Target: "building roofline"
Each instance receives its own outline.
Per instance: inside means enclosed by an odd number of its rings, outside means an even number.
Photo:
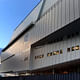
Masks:
[[[22,36],[33,26],[34,26],[34,23],[32,23],[24,30],[22,31],[24,32],[22,32],[14,39],[1,51],[4,52],[6,50],[12,45]],[[31,13],[41,2],[43,0],[40,0],[40,1],[31,11],[21,22],[15,29],[16,30],[23,22]],[[42,12],[45,1],[43,1],[43,3],[38,16],[37,20],[37,22],[39,18],[40,20],[40,16]]]
[[[40,0],[40,1],[30,12],[20,23],[14,30],[15,31],[23,22],[32,12],[41,2],[43,0]]]
[[[11,46],[18,40],[29,30],[34,26],[34,23],[32,23],[28,26],[30,27],[28,27],[21,33],[13,40],[1,51],[3,52],[9,48]]]

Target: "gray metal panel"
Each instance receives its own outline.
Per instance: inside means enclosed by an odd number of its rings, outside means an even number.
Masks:
[[[63,53],[61,55],[60,53],[59,59],[59,63],[62,63],[63,61],[64,50],[64,44],[63,46],[64,42],[62,40],[59,45],[60,45],[60,49],[62,49],[63,51]]]
[[[48,22],[49,29],[49,33],[48,34],[52,33],[52,23],[51,22],[52,12],[50,7],[49,14],[49,20],[48,18],[49,22],[48,20],[49,24]]]
[[[46,20],[47,23],[45,24],[47,24],[45,28],[46,28],[46,35],[48,35],[49,31],[49,10],[46,15],[47,15],[46,18],[47,22]]]
[[[74,0],[70,0],[70,22],[74,21]]]
[[[80,0],[78,0],[78,4],[79,12],[79,18],[80,16]]]
[[[45,17],[41,18],[41,33],[42,37],[41,38],[45,37],[44,32],[44,18]]]
[[[55,14],[54,16],[55,12],[54,14],[55,10],[55,9],[56,8],[52,7],[52,32],[56,31],[55,30],[55,23],[54,25],[55,21]]]
[[[62,0],[62,27],[66,26],[65,25],[65,0]]]
[[[78,19],[79,17],[79,9],[78,0],[74,0],[74,4],[75,14],[75,19]]]
[[[55,58],[55,61],[57,65],[59,62],[59,55],[55,55],[56,60]],[[59,44],[57,42],[55,46],[55,51],[59,50]]]
[[[72,51],[71,61],[72,60],[74,60],[76,52],[77,51]],[[75,44],[76,39],[72,38],[72,46],[76,46],[76,42]]]
[[[58,6],[56,2],[55,7],[55,16],[54,14],[55,18],[55,32],[57,30],[58,22]]]
[[[45,38],[46,35],[46,29],[47,23],[46,25],[47,22],[46,17],[46,13],[43,18],[43,29],[44,33],[43,33]]]
[[[47,57],[46,66],[51,65],[52,65],[52,55],[51,57],[49,56],[45,56]],[[47,50],[48,52],[46,53],[50,53],[51,51],[51,46],[49,45],[47,45]]]
[[[63,51],[62,58],[62,62],[66,62],[67,60],[67,48],[66,50],[67,46],[66,48],[67,44],[67,41],[65,40],[61,41],[63,42],[62,46],[63,44],[63,49],[62,47]]]
[[[51,64],[55,65],[56,63],[56,58],[53,54],[53,61],[52,59],[53,63]],[[56,47],[55,48],[56,44],[55,42],[52,46],[53,47],[53,51],[55,51]]]
[[[68,54],[68,60],[71,61],[72,57],[72,52],[71,50]],[[72,37],[69,41],[69,42],[70,47],[69,48],[73,46],[72,41]]]
[[[48,20],[49,12],[47,12],[46,15],[46,29],[45,27],[46,31],[46,36],[49,32],[48,28],[49,28],[48,24]]]
[[[43,18],[41,18],[40,22],[41,20],[41,26],[40,24],[41,30],[41,37],[42,39],[44,34],[42,33],[44,33],[43,28]]]
[[[80,58],[80,50],[76,50],[78,51],[75,51],[75,56],[76,60],[78,58]],[[76,37],[75,42],[75,44],[80,46],[80,37]]]
[[[38,40],[39,38],[39,27],[37,23],[34,27],[33,35],[34,39],[34,42]],[[35,37],[34,38],[34,36],[35,36]]]
[[[70,20],[70,6],[69,3],[70,5],[70,0],[66,0],[66,24],[69,24]]]
[[[12,55],[13,54],[11,54],[8,52],[2,52],[1,57],[1,59],[2,61]]]
[[[59,9],[58,14],[58,29],[62,28],[61,27],[61,20],[62,16],[61,18],[62,14],[62,9],[61,4],[61,0],[60,0],[58,4],[58,11]]]
[[[55,4],[58,0],[45,0],[45,3],[42,14],[43,16],[45,12]]]
[[[42,31],[41,24],[42,26],[41,22],[41,19],[40,19],[38,24],[39,26],[38,25],[39,29],[39,36],[40,34],[39,38],[40,40],[42,36],[42,32],[41,29]]]

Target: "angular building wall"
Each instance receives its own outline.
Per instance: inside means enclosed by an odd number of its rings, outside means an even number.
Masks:
[[[80,15],[80,7],[79,5],[80,1],[78,0],[46,0],[44,1],[42,0],[38,6],[32,12],[19,26],[15,31],[11,40],[10,45],[3,50],[2,59],[2,63],[0,69],[1,72],[5,72],[14,71],[12,72],[21,71],[31,71],[36,70],[53,66],[54,69],[55,65],[64,63],[69,62],[76,60],[78,60],[80,57],[80,53],[79,55],[80,49],[80,40],[79,35],[80,37],[79,29],[80,19],[79,21]],[[31,27],[29,26],[33,23],[34,23],[34,26]],[[29,29],[27,30],[28,27],[30,27]],[[35,16],[36,13],[36,18]]]
[[[17,42],[13,43],[15,44],[13,45],[8,49],[4,52],[3,52],[1,56],[2,60],[1,67],[4,69],[0,70],[0,72],[8,72],[12,71],[15,72],[16,71],[29,70],[29,63],[30,49],[30,42],[29,42],[27,38],[26,40],[27,35],[26,37],[26,33],[24,36],[20,38]]]

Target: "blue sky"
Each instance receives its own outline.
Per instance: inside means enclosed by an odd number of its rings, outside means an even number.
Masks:
[[[9,42],[11,38],[12,34],[14,30],[18,25],[19,23],[20,25],[20,23],[30,12],[40,1],[41,0],[0,0],[0,48],[4,48]]]

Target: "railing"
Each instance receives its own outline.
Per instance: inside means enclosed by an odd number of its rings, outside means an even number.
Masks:
[[[8,77],[0,78],[0,80],[80,80],[80,73],[71,73],[67,74],[61,74],[47,75],[40,75],[30,76],[26,76],[20,77],[22,76],[16,77]]]

